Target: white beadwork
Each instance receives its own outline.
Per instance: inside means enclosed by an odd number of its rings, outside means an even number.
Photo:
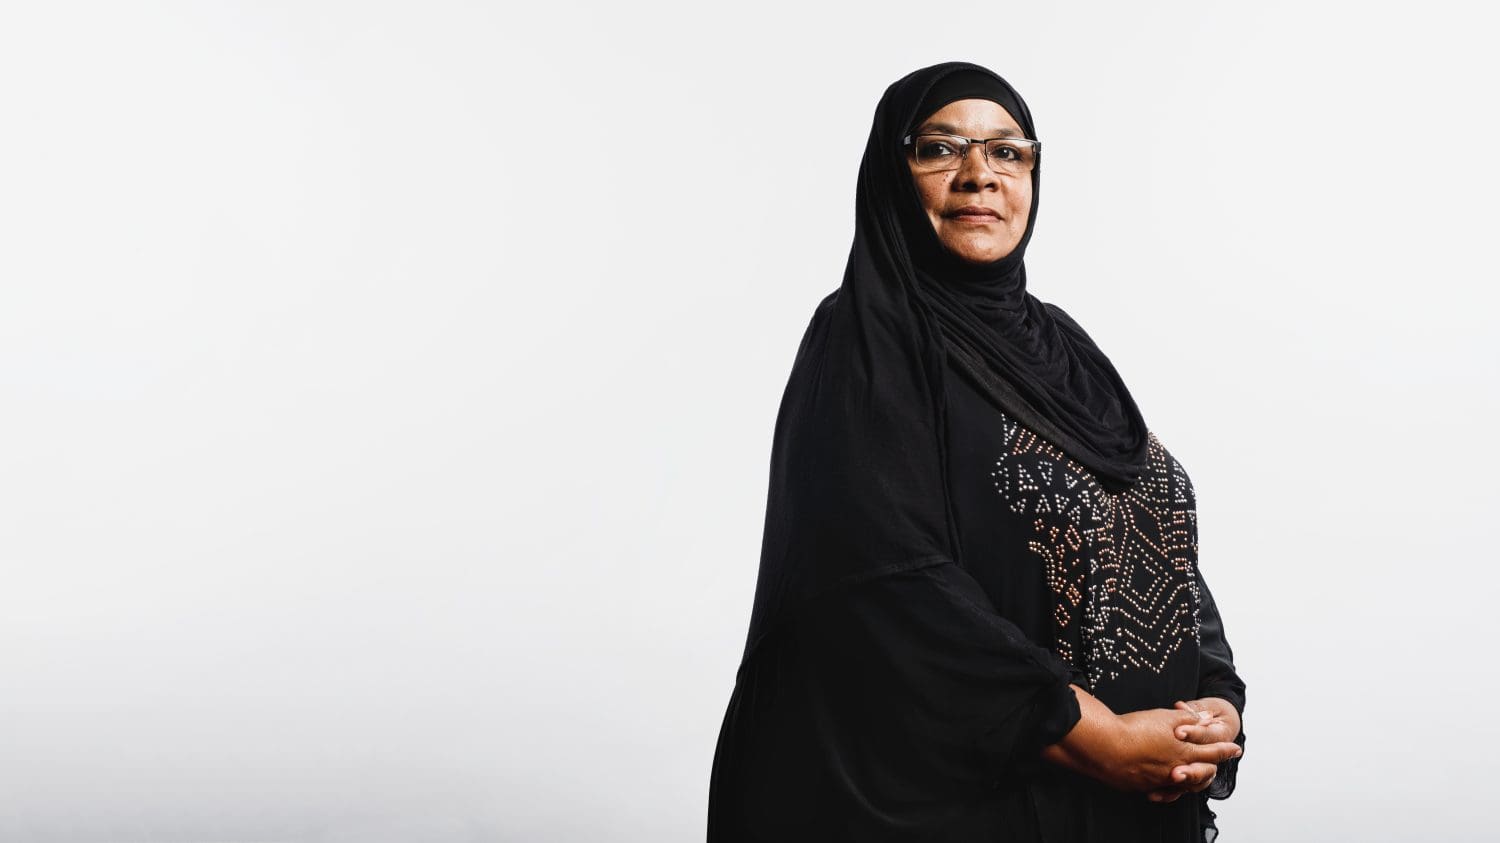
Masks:
[[[1042,564],[1054,599],[1053,624],[1057,652],[1086,673],[1091,688],[1131,670],[1143,669],[1161,673],[1169,659],[1189,640],[1198,644],[1200,596],[1195,572],[1198,552],[1195,501],[1189,476],[1153,434],[1148,434],[1148,463],[1145,473],[1131,489],[1117,494],[1106,491],[1086,468],[1003,413],[1002,454],[991,474],[995,489],[1012,513],[1031,516],[1034,535],[1027,547]],[[1085,652],[1077,654],[1073,645],[1075,635]]]

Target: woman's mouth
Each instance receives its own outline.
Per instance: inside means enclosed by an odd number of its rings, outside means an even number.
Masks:
[[[994,210],[978,206],[967,206],[955,210],[946,215],[950,219],[958,222],[979,224],[996,223],[1000,221],[999,214]]]

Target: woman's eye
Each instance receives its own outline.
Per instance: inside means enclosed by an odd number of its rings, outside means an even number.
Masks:
[[[1020,160],[1022,156],[1020,151],[1017,147],[1010,145],[998,144],[990,148],[990,157],[999,160]]]
[[[920,151],[924,157],[933,158],[942,157],[955,154],[954,148],[951,143],[940,141],[928,141],[921,146]]]

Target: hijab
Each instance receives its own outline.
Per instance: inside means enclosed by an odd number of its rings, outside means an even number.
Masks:
[[[1104,487],[1116,492],[1130,487],[1145,467],[1148,442],[1145,423],[1128,391],[1105,355],[1064,311],[1028,293],[1023,255],[1036,223],[1041,162],[1032,170],[1032,200],[1026,232],[1010,255],[985,265],[966,264],[943,247],[922,207],[901,141],[932,112],[957,99],[989,98],[1007,109],[1029,139],[1037,136],[1025,101],[1001,77],[978,65],[952,61],[917,70],[890,85],[878,103],[857,179],[855,234],[840,287],[820,303],[802,339],[777,417],[758,582],[745,655],[789,612],[834,589],[880,576],[961,559],[947,479],[947,377],[953,367],[967,374],[986,397],[1093,472]]]

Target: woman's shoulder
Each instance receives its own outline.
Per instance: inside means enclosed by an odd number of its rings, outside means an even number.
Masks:
[[[825,317],[833,309],[837,302],[841,288],[835,288],[832,292],[828,293],[819,303],[814,312],[814,319]]]
[[[837,302],[839,290],[835,290],[820,301],[806,327],[795,357],[794,368],[800,365],[811,349],[822,345],[832,313]]]
[[[1071,332],[1088,339],[1088,334],[1078,322],[1059,305],[1049,302],[1041,302],[1043,309],[1059,323]]]

